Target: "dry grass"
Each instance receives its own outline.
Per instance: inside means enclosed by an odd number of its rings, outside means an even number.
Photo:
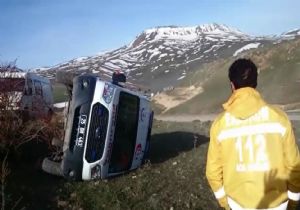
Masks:
[[[76,183],[67,183],[63,189],[57,201],[57,205],[62,209],[147,209],[152,210],[161,209],[192,209],[215,210],[219,209],[218,205],[208,185],[205,175],[206,158],[208,143],[208,133],[211,122],[203,122],[197,121],[186,123],[178,123],[155,121],[151,146],[150,161],[140,169],[118,177],[107,180]],[[294,126],[297,140],[300,136],[297,127],[299,123],[294,121]]]
[[[205,175],[206,154],[208,138],[206,137],[210,123],[202,123],[198,121],[187,123],[176,123],[155,121],[152,135],[149,162],[139,169],[124,175],[107,180],[75,183],[67,183],[62,191],[57,202],[58,206],[63,209],[149,209],[210,209],[218,209],[217,204],[208,186]]]
[[[179,123],[156,121],[154,122],[150,152],[150,161],[141,168],[118,177],[112,178],[108,180],[102,180],[86,182],[66,182],[63,178],[59,178],[39,172],[33,172],[32,166],[25,165],[25,162],[13,166],[11,183],[14,183],[14,190],[18,193],[16,197],[23,196],[20,206],[26,206],[30,209],[84,209],[88,210],[93,209],[154,209],[190,209],[217,210],[218,206],[214,197],[208,185],[205,175],[205,168],[208,143],[208,134],[211,123],[198,121]],[[295,133],[299,143],[300,138],[299,127],[299,122],[293,122]]]

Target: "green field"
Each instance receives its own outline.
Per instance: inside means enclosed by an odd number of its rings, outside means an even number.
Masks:
[[[120,177],[104,181],[76,183],[70,183],[65,185],[68,193],[59,198],[66,201],[65,205],[77,206],[75,208],[92,209],[192,209],[217,210],[218,206],[214,197],[208,185],[205,175],[206,156],[208,143],[208,131],[210,126],[210,122],[204,123],[197,121],[189,123],[172,123],[157,121],[154,125],[154,130],[152,140],[150,158],[150,162],[140,169]],[[299,122],[294,122],[295,131],[298,140],[300,137]]]
[[[169,209],[173,207],[175,209],[216,209],[216,203],[211,192],[208,187],[205,176],[205,163],[208,138],[207,138],[209,123],[202,123],[198,121],[187,123],[167,123],[159,121],[155,121],[152,136],[149,162],[139,169],[124,175],[107,180],[103,180],[86,182],[67,182],[61,178],[52,176],[39,171],[32,166],[32,161],[27,163],[17,164],[17,168],[14,168],[9,185],[10,191],[7,193],[13,195],[14,200],[22,196],[23,199],[18,206],[25,206],[31,209],[51,209],[59,207],[63,209]]]
[[[85,209],[173,209],[217,209],[217,205],[213,197],[212,193],[208,188],[205,176],[205,163],[208,139],[207,136],[209,123],[192,122],[190,123],[167,123],[156,120],[154,127],[151,143],[150,158],[149,162],[139,169],[122,176],[103,181],[74,183],[69,183],[64,186],[66,190],[60,197],[60,199],[67,202],[62,202],[64,208],[69,205]]]
[[[85,182],[68,182],[62,178],[46,174],[37,169],[35,158],[42,157],[45,151],[39,149],[31,159],[22,158],[22,162],[11,162],[11,171],[7,192],[11,199],[8,203],[16,203],[17,199],[22,198],[16,209],[23,207],[30,209],[120,209],[154,209],[190,209],[217,210],[218,206],[212,192],[209,187],[205,175],[206,156],[209,138],[208,137],[210,122],[203,122],[197,121],[186,123],[173,123],[169,122],[155,121],[152,135],[150,153],[150,160],[144,166],[139,169],[117,177],[106,180],[91,181]],[[300,139],[300,122],[298,121],[293,123],[297,139]],[[25,155],[31,157],[34,153]]]

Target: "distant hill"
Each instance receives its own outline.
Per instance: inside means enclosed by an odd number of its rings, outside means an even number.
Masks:
[[[298,30],[291,31],[280,36],[256,37],[243,33],[236,29],[220,24],[214,23],[191,27],[179,27],[175,26],[159,27],[145,30],[140,34],[129,44],[118,49],[98,55],[77,58],[61,64],[51,67],[33,69],[48,77],[54,78],[56,71],[71,71],[79,74],[87,72],[98,74],[105,80],[109,80],[113,72],[120,69],[126,72],[129,82],[137,84],[144,88],[151,89],[154,93],[170,86],[176,87],[187,74],[192,73],[198,70],[200,65],[212,62],[219,59],[225,59],[244,52],[250,49],[269,46],[287,39],[292,39],[300,34]]]
[[[266,100],[271,103],[280,105],[285,109],[293,109],[300,108],[300,37],[290,40],[285,40],[280,43],[256,49],[240,55],[241,57],[252,58],[259,68],[258,89]],[[237,58],[233,57],[225,59],[220,59],[202,66],[194,73],[190,75],[181,83],[181,87],[164,93],[166,95],[170,98],[175,99],[178,97],[178,90],[182,92],[182,88],[190,89],[191,83],[195,89],[202,90],[197,93],[191,93],[195,96],[188,100],[183,100],[183,103],[179,104],[175,107],[168,108],[166,101],[157,100],[158,96],[154,97],[154,100],[160,109],[160,112],[164,110],[165,114],[169,114],[184,113],[189,114],[208,113],[221,111],[221,105],[227,100],[231,93],[228,78],[228,69],[231,63]],[[180,96],[184,97],[188,98],[188,96]]]
[[[213,23],[198,26],[188,27],[169,26],[147,29],[140,34],[128,45],[112,51],[97,55],[77,58],[51,67],[33,69],[38,73],[53,79],[58,71],[64,71],[76,74],[91,73],[99,75],[105,80],[110,80],[112,73],[117,70],[121,70],[126,73],[129,84],[135,84],[143,90],[150,90],[154,96],[154,104],[156,104],[156,110],[172,113],[180,111],[189,113],[208,112],[215,112],[230,94],[227,81],[227,69],[234,59],[245,56],[252,58],[258,63],[261,70],[260,78],[263,95],[273,103],[285,104],[298,103],[299,94],[295,93],[299,90],[298,82],[291,82],[294,78],[298,78],[299,67],[298,63],[299,55],[297,47],[300,34],[300,30],[296,29],[274,36],[263,36],[257,37],[249,35],[226,25]]]

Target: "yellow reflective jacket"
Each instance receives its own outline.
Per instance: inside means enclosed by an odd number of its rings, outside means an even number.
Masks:
[[[285,209],[288,204],[287,200],[296,201],[300,200],[300,158],[298,149],[290,122],[286,114],[276,107],[266,104],[259,94],[255,89],[247,87],[235,90],[229,100],[223,105],[225,111],[217,117],[212,126],[210,132],[210,140],[207,158],[206,174],[208,181],[218,200],[220,205],[228,209],[248,209]]]

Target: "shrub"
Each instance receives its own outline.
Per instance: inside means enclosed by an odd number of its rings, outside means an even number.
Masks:
[[[0,152],[3,154],[4,151],[8,151],[19,148],[19,147],[27,142],[34,140],[43,141],[49,144],[53,137],[61,138],[61,128],[59,124],[59,117],[57,116],[52,120],[48,118],[46,119],[41,116],[37,115],[35,119],[30,119],[27,111],[21,109],[20,105],[20,101],[22,96],[24,92],[25,81],[20,78],[4,78],[8,75],[12,74],[16,72],[22,72],[21,70],[10,64],[0,66],[0,135]]]
[[[43,143],[43,148],[49,149],[51,140],[55,137],[56,138],[61,139],[63,134],[63,116],[55,115],[50,119],[38,114],[35,119],[29,117],[27,110],[22,110],[19,102],[24,92],[25,81],[20,78],[4,78],[8,75],[15,72],[20,72],[21,70],[12,65],[0,65],[0,168],[0,177],[1,209],[13,209],[21,204],[22,195],[18,200],[8,190],[8,182],[10,174],[13,174],[15,168],[13,167],[14,162],[9,159],[11,156],[17,157],[28,156],[28,154],[33,157],[36,158],[41,155],[46,155],[41,149],[36,149],[35,144],[28,144],[29,142],[38,141]],[[34,110],[38,113],[39,110]],[[23,165],[25,163],[21,161]]]

